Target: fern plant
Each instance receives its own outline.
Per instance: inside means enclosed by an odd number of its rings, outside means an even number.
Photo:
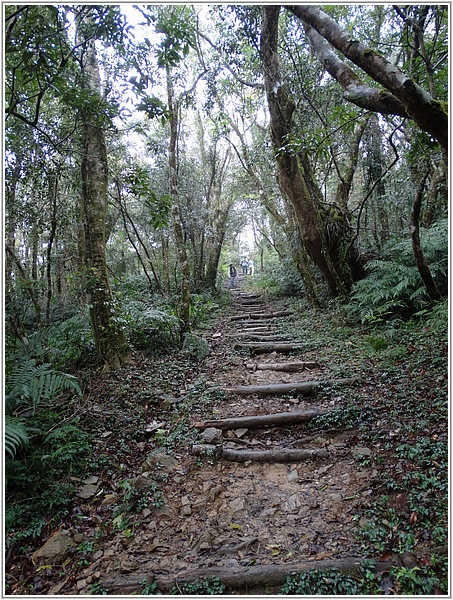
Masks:
[[[6,412],[10,414],[21,405],[30,406],[34,414],[39,404],[48,402],[60,396],[63,391],[68,390],[72,390],[81,397],[82,393],[77,379],[75,376],[57,371],[48,363],[40,364],[36,364],[35,359],[28,359],[19,364],[14,367],[6,380],[6,394],[5,398]]]
[[[9,415],[5,415],[5,450],[7,454],[13,460],[20,446],[29,444],[29,439],[27,429],[22,420],[16,417]]]
[[[410,239],[394,240],[387,243],[382,252],[382,259],[371,261],[365,266],[369,272],[368,276],[354,285],[349,306],[353,311],[357,312],[362,322],[384,320],[397,314],[407,316],[423,308],[429,299],[415,263]],[[448,280],[448,226],[447,221],[443,220],[428,230],[423,230],[421,237],[425,259],[429,266],[432,274],[441,293],[446,293]]]

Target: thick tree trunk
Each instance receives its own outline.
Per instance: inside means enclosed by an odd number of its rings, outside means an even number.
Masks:
[[[270,462],[286,463],[288,462],[295,463],[307,460],[312,460],[318,458],[326,458],[330,455],[327,450],[322,448],[304,449],[281,449],[260,451],[242,450],[235,450],[207,444],[197,444],[192,446],[192,453],[199,456],[207,455],[235,462],[246,462],[251,461],[272,463]]]
[[[57,229],[57,193],[58,195],[57,186],[57,180],[53,181],[54,189],[50,190],[51,204],[50,227],[49,238],[46,250],[46,269],[47,289],[46,312],[46,326],[50,327],[50,315],[52,296],[52,251]]]
[[[322,207],[306,156],[299,156],[285,147],[292,130],[292,117],[295,107],[282,80],[278,58],[278,19],[280,10],[280,6],[264,6],[264,12],[261,39],[261,54],[263,63],[265,87],[269,109],[271,134],[277,162],[279,183],[283,191],[290,199],[303,243],[310,257],[322,273],[333,295],[345,294],[349,291],[353,280],[353,269],[348,268],[349,263],[357,262],[355,257],[343,257],[335,250],[340,239],[352,235],[346,222],[340,227],[336,227],[335,237],[328,240],[326,232],[329,218],[327,211]],[[342,215],[337,215],[337,224]]]
[[[205,284],[210,291],[215,292],[218,268],[220,260],[221,252],[226,232],[226,226],[231,207],[229,204],[226,208],[217,210],[213,224],[213,233],[210,240],[206,265]]]
[[[108,276],[106,257],[106,248],[105,229],[108,195],[108,178],[107,155],[104,133],[96,109],[89,108],[81,110],[82,122],[82,162],[81,166],[82,186],[80,215],[82,223],[84,278],[84,284],[87,304],[90,308],[90,320],[96,347],[97,359],[106,369],[119,367],[130,360],[130,352],[124,333],[115,316],[115,307]],[[90,39],[86,44],[82,64],[82,85],[84,90],[92,93],[92,104],[102,102],[100,91],[100,78],[94,42]]]
[[[260,363],[253,365],[256,370],[272,370],[286,372],[298,372],[306,370],[310,370],[315,369],[320,367],[319,363],[315,362],[310,362],[299,362],[277,363]]]
[[[306,345],[302,343],[292,342],[273,342],[257,341],[255,342],[237,342],[234,344],[234,348],[247,349],[257,352],[265,352],[269,353],[274,352],[286,353],[288,352],[306,350]]]

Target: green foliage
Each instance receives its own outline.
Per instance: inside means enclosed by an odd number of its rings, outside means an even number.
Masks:
[[[38,405],[47,404],[59,397],[64,391],[69,390],[75,392],[81,397],[82,393],[77,378],[69,374],[57,371],[48,363],[38,365],[34,359],[29,359],[10,367],[12,368],[6,380],[6,409],[10,413],[22,405],[29,407],[31,405],[34,413]]]
[[[204,579],[191,583],[182,583],[171,589],[169,593],[172,595],[222,595],[225,590],[225,585],[221,583],[219,579],[215,577]]]
[[[56,368],[65,369],[73,367],[85,360],[87,356],[93,356],[95,351],[94,341],[89,321],[88,314],[80,315],[78,314],[50,327],[47,332],[49,355],[52,363]]]
[[[74,424],[69,423],[59,427],[47,435],[44,440],[44,445],[46,451],[41,458],[41,462],[45,465],[50,464],[54,472],[67,472],[68,468],[74,461],[79,460],[86,461],[91,447],[86,433],[81,430]]]
[[[164,498],[161,490],[158,484],[154,481],[150,479],[143,485],[144,478],[138,478],[140,480],[126,479],[120,483],[119,487],[124,490],[122,503],[117,512],[138,513],[144,508],[152,507],[157,508],[161,507],[164,503]]]
[[[212,298],[210,294],[206,293],[206,294],[191,294],[190,317],[191,325],[193,328],[202,325],[212,318],[213,309],[217,307],[217,305],[213,304]]]
[[[142,582],[142,586],[141,595],[156,595],[157,593],[157,582],[149,583],[145,580]]]
[[[183,347],[183,351],[190,355],[194,359],[198,361],[202,361],[210,354],[210,350],[208,342],[203,338],[190,332],[184,334]]]
[[[7,454],[13,459],[15,456],[20,446],[29,444],[29,439],[26,426],[24,424],[23,420],[6,414],[5,419],[5,449]]]
[[[315,568],[314,570],[288,576],[277,594],[284,595],[356,595],[366,593],[368,587],[355,577],[344,573],[336,569],[323,571]]]
[[[99,580],[99,581],[93,584],[92,585],[90,591],[90,595],[109,595],[109,590],[110,589],[103,585],[102,580]]]
[[[26,498],[16,503],[10,500],[5,505],[5,527],[8,545],[14,542],[31,541],[40,538],[44,530],[53,520],[57,521],[67,513],[69,504],[73,501],[75,494],[75,489],[73,484],[60,481],[56,482],[49,481],[42,472],[39,472],[39,481],[30,474],[23,471],[15,482],[16,486],[26,491]],[[20,468],[23,464],[12,460],[11,464],[18,464]]]
[[[334,410],[325,415],[316,416],[307,423],[307,429],[322,429],[339,428],[339,427],[347,429],[356,427],[359,422],[361,412],[359,408],[352,406],[350,407],[345,407]]]
[[[425,568],[423,569],[416,567],[410,568],[402,566],[403,567],[394,567],[391,571],[390,575],[394,580],[397,593],[405,595],[423,595],[428,596],[434,594],[439,586],[440,582],[431,570]]]
[[[161,229],[168,226],[171,206],[171,198],[167,193],[161,196],[157,196],[154,190],[155,185],[152,179],[149,168],[139,164],[135,164],[127,170],[123,176],[124,183],[126,191],[142,202],[145,208],[147,216],[151,224],[154,229]],[[161,102],[155,99],[146,99],[142,102],[154,100],[151,104],[143,105],[136,107],[140,110],[145,110],[149,117],[151,111],[155,111],[154,116],[159,116],[165,114]],[[155,102],[160,102],[157,106]]]
[[[136,349],[154,352],[166,351],[170,348],[175,348],[177,344],[178,319],[175,315],[163,310],[152,307],[149,303],[137,300],[123,302],[123,321],[126,334],[129,341]]]
[[[386,244],[382,252],[382,258],[368,263],[367,268],[369,275],[354,285],[350,306],[357,314],[362,322],[374,322],[388,319],[396,315],[408,316],[423,308],[429,299],[415,263],[410,240],[406,239],[401,241],[392,240]],[[422,245],[426,261],[441,293],[447,294],[448,250],[448,224],[446,220],[438,223],[430,229],[421,231]]]

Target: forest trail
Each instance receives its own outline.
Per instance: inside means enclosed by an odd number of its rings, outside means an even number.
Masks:
[[[215,323],[208,335],[210,353],[201,367],[207,376],[214,399],[204,410],[194,409],[190,416],[191,427],[199,432],[192,446],[179,453],[151,453],[132,483],[135,493],[149,494],[159,480],[163,493],[163,504],[155,509],[144,508],[133,532],[121,528],[98,540],[89,564],[81,570],[69,593],[85,594],[98,580],[114,595],[138,593],[148,584],[165,593],[183,583],[216,577],[227,586],[227,594],[275,593],[291,571],[326,568],[352,569],[365,559],[353,533],[358,505],[370,494],[374,473],[362,463],[372,451],[361,445],[354,429],[340,430],[327,426],[308,431],[300,415],[329,412],[342,406],[342,394],[323,402],[313,393],[256,393],[256,386],[292,385],[323,381],[324,364],[318,360],[316,340],[296,339],[287,333],[293,315],[280,303],[270,302],[262,295],[248,290],[248,278],[238,277],[239,286],[232,291],[234,314]],[[204,421],[270,415],[267,425],[214,428]],[[99,526],[118,497],[104,488],[86,502],[97,504],[97,517]],[[264,336],[267,343],[296,344],[292,351],[253,350],[248,344],[261,341]],[[295,422],[273,427],[271,416],[282,413]],[[235,385],[243,387],[240,395],[234,392]],[[308,458],[296,454],[308,450]],[[248,385],[255,393],[243,392]],[[64,588],[60,583],[52,593]]]

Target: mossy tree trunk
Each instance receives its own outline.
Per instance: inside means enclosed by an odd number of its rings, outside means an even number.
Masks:
[[[83,269],[83,284],[86,302],[89,307],[91,325],[96,348],[97,360],[106,370],[119,367],[130,359],[130,350],[123,331],[117,318],[115,305],[109,281],[106,257],[106,228],[108,192],[108,177],[107,154],[102,118],[104,101],[101,95],[100,77],[95,47],[93,39],[88,38],[84,42],[80,63],[82,72],[81,83],[82,89],[87,100],[80,110],[82,125],[82,161],[81,165],[82,191],[80,199],[80,217],[81,223],[79,240]],[[84,29],[82,25],[79,29],[79,34]]]
[[[311,259],[320,270],[334,296],[345,294],[349,291],[354,280],[361,275],[361,268],[357,258],[354,245],[350,243],[352,233],[344,211],[326,207],[322,202],[322,198],[312,174],[307,155],[297,155],[286,147],[292,132],[292,117],[295,107],[282,80],[278,57],[278,34],[279,6],[265,6],[262,28],[261,43],[261,54],[264,70],[265,89],[269,107],[271,136],[276,155],[279,184],[282,190],[290,199],[303,243]]]
[[[169,184],[170,196],[172,200],[172,222],[176,245],[180,272],[180,282],[178,315],[180,323],[180,335],[182,340],[185,333],[190,332],[191,283],[190,285],[190,268],[188,256],[186,249],[183,223],[179,201],[177,147],[178,137],[181,99],[175,97],[174,89],[172,79],[171,67],[167,64],[166,69],[168,106],[170,111],[170,115],[169,122],[170,126],[169,153]]]

